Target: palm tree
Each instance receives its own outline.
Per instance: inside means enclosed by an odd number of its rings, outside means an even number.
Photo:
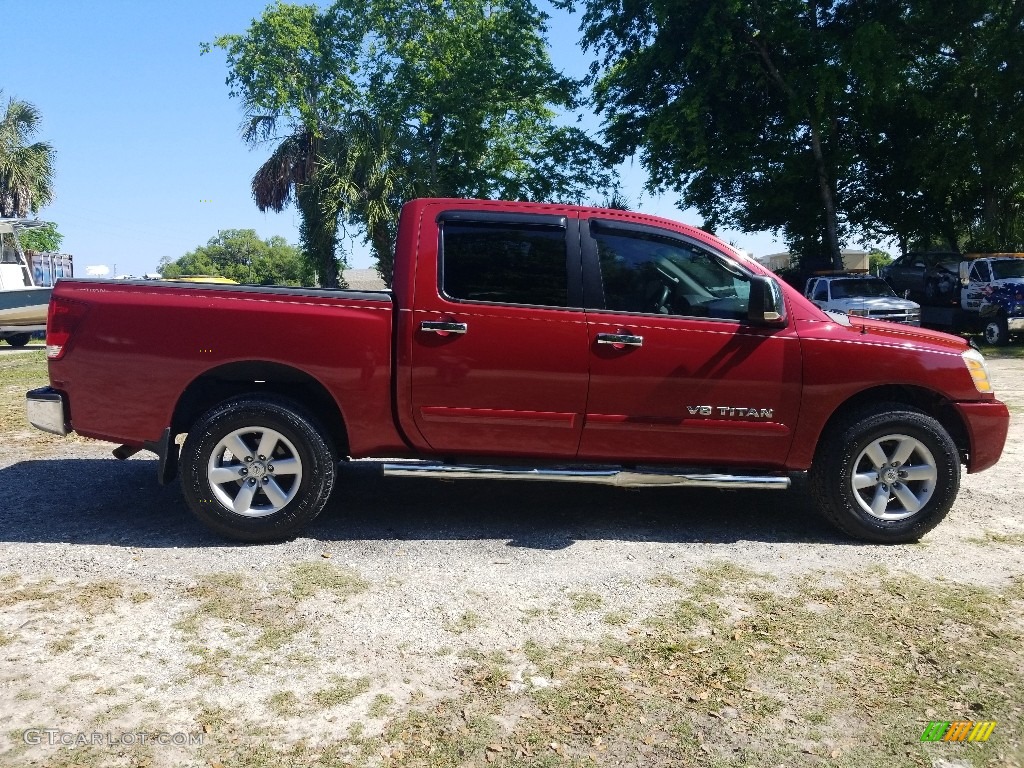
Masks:
[[[402,144],[392,125],[381,116],[358,110],[345,115],[324,154],[325,176],[331,182],[331,191],[343,216],[350,222],[362,228],[377,260],[376,268],[386,285],[392,285],[394,251],[398,214],[403,202],[413,195],[403,185],[407,176],[404,172]]]
[[[291,134],[281,139],[268,160],[258,169],[252,180],[253,197],[259,209],[280,212],[293,201],[301,213],[300,238],[304,251],[316,270],[321,287],[347,287],[339,269],[337,256],[339,204],[326,176],[322,152],[331,143],[333,131],[320,138],[307,128],[299,127]],[[255,144],[267,141],[273,135],[276,122],[275,116],[255,115],[250,120],[243,134],[244,141]]]
[[[41,117],[37,108],[29,103],[12,98],[8,102],[5,114],[0,122],[0,217],[26,217],[30,211],[34,214],[53,199],[53,171],[54,151],[51,145],[45,142],[29,143],[39,129]]]

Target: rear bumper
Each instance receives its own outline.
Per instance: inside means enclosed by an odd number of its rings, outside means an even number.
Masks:
[[[970,443],[968,467],[968,473],[979,472],[989,468],[997,462],[1002,452],[1007,437],[1010,417],[1007,407],[1000,401],[957,403],[955,405],[967,428]]]
[[[67,435],[71,430],[64,395],[50,387],[44,387],[26,392],[26,412],[28,421],[35,427],[44,431],[60,435]]]

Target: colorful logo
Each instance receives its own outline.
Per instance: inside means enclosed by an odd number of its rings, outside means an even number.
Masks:
[[[982,721],[978,722],[970,721],[930,721],[921,736],[921,741],[929,742],[946,741],[961,741],[982,742],[987,741],[996,725],[996,721]]]

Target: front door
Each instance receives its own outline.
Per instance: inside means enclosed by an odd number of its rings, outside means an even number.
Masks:
[[[580,283],[578,220],[570,211],[567,215],[490,213],[474,210],[444,213],[436,224],[438,274],[417,274],[415,306],[412,312],[411,395],[414,423],[431,450],[444,455],[514,455],[547,458],[572,458],[576,453],[582,428],[588,386],[588,337]],[[434,222],[424,222],[425,236],[420,245],[421,264],[430,262],[423,250],[431,248]]]
[[[617,220],[582,221],[586,286],[596,286],[603,295],[596,300],[587,296],[591,378],[586,420],[579,453],[580,459],[616,461],[627,457],[638,461],[780,467],[785,463],[798,415],[801,384],[801,357],[799,340],[792,328],[764,328],[746,321],[751,272],[696,240],[674,232]],[[590,276],[599,271],[599,281]]]

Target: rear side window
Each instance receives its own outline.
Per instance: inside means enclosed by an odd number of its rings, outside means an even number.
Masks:
[[[479,222],[444,222],[441,229],[441,263],[440,286],[443,294],[452,299],[463,301],[568,307],[566,231],[561,227]]]
[[[591,222],[591,233],[596,241],[607,310],[740,320],[746,320],[749,302],[750,279],[742,269],[698,246],[670,237],[603,227],[597,222]]]

